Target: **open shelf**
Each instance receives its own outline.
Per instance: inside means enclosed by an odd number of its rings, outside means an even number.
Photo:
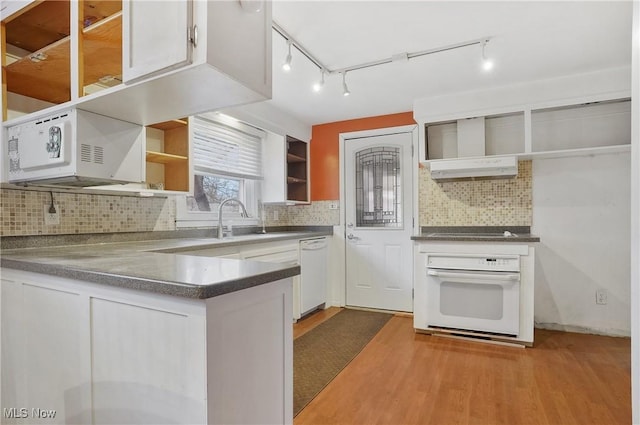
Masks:
[[[186,126],[189,122],[185,119],[174,119],[176,120],[172,120],[154,124],[147,126],[153,128],[158,129],[164,131]]]
[[[6,71],[7,91],[36,99],[58,104],[70,100],[70,38],[66,37],[4,67]],[[33,61],[30,56],[41,55],[47,59],[39,61]]]
[[[309,202],[308,189],[308,168],[307,157],[308,143],[299,140],[288,135],[286,139],[287,147],[286,159],[287,175],[287,183],[286,187],[287,193],[287,200],[292,201]]]
[[[287,162],[290,163],[306,162],[306,158],[301,157],[290,153],[287,153]]]
[[[97,83],[104,77],[119,77],[122,73],[122,12],[119,11],[105,19],[99,21],[83,30],[84,73],[83,84],[86,85]]]
[[[287,179],[287,183],[291,184],[292,183],[306,183],[306,180],[288,176]]]
[[[37,2],[27,10],[6,23],[6,42],[29,52],[35,52],[47,46],[57,42],[69,36],[70,34],[70,0],[61,0],[59,1],[53,1]]]
[[[5,23],[6,43],[2,51],[10,53],[5,67],[7,88],[8,92],[55,104],[59,104],[71,100],[74,90],[71,86],[71,43],[70,6],[76,7],[78,2],[66,0],[35,2],[22,13]],[[113,0],[101,1],[83,1],[82,20],[82,35],[79,41],[79,70],[80,80],[83,87],[99,82],[103,77],[114,77],[119,84],[122,72],[122,2]],[[9,110],[11,105],[4,104]]]
[[[151,186],[160,186],[169,191],[188,192],[190,187],[189,156],[189,130],[187,117],[158,123],[147,126],[146,177],[147,184]]]
[[[164,164],[168,164],[180,162],[184,162],[188,161],[188,157],[180,155],[176,155],[162,152],[146,151],[146,161],[155,163]]]

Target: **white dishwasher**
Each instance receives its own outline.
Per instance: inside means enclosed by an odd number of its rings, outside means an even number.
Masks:
[[[327,279],[327,238],[321,238],[300,240],[300,264],[301,268],[300,291],[300,312],[302,316],[322,306],[326,303]]]

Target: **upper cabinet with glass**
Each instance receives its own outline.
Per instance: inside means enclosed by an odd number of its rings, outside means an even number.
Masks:
[[[265,1],[259,11],[243,8],[239,1],[145,0],[114,0],[96,1],[45,0],[19,3],[25,7],[15,11],[15,3],[6,2],[10,7],[3,8],[2,23],[3,81],[8,95],[3,96],[3,120],[10,120],[59,105],[71,103],[82,109],[136,123],[146,125],[234,105],[271,98],[271,4]]]

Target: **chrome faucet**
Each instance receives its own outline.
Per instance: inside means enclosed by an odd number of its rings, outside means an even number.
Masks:
[[[224,234],[223,221],[222,217],[223,215],[223,209],[224,205],[230,202],[235,202],[240,205],[242,211],[241,216],[249,218],[249,216],[243,203],[239,199],[235,198],[229,198],[222,201],[219,206],[218,215],[218,219],[217,238],[221,239],[224,238]]]

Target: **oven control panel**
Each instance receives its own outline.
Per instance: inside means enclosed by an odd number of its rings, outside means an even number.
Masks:
[[[427,268],[462,270],[495,271],[503,271],[520,272],[520,259],[518,255],[501,255],[497,256],[485,255],[451,254],[429,254],[427,261]]]

